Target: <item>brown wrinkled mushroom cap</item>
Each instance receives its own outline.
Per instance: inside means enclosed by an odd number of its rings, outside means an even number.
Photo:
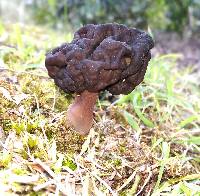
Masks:
[[[56,84],[67,93],[80,93],[87,89],[90,92],[98,92],[102,90],[107,90],[113,94],[128,94],[143,80],[147,67],[149,61],[151,57],[150,50],[153,46],[153,40],[147,33],[133,28],[129,28],[123,25],[115,24],[104,24],[96,25],[90,24],[81,28],[75,33],[74,38],[71,43],[66,43],[54,49],[47,54],[45,64],[50,77],[54,79]]]
[[[98,92],[102,90],[107,90],[113,94],[129,94],[136,86],[142,82],[147,68],[148,62],[151,58],[150,49],[152,49],[154,44],[152,38],[146,33],[140,30],[133,28],[129,28],[123,25],[118,24],[102,24],[96,25],[90,24],[83,27],[76,31],[73,39],[71,43],[65,43],[49,52],[46,56],[45,65],[48,71],[49,76],[53,78],[56,84],[67,93],[75,93],[79,95],[75,100],[75,103],[69,107],[67,117],[70,123],[76,130],[82,134],[87,134],[92,124],[92,114],[95,103],[98,96]]]

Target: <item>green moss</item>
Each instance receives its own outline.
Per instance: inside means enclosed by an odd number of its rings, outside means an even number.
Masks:
[[[12,170],[14,174],[19,175],[23,175],[28,174],[28,171],[25,169],[19,168],[15,168]]]
[[[114,166],[117,167],[121,166],[122,162],[120,159],[117,159],[113,161]]]
[[[73,171],[77,169],[77,165],[73,162],[73,160],[69,158],[65,158],[63,162],[63,166],[67,166],[68,167],[72,170],[73,170]]]
[[[33,135],[30,135],[28,139],[28,144],[29,148],[31,148],[32,149],[37,147],[38,143],[39,142],[37,137]]]
[[[54,138],[56,140],[57,148],[58,151],[63,152],[69,154],[79,153],[80,152],[82,148],[82,144],[83,144],[86,138],[78,134],[77,132],[70,128],[65,128],[65,126],[61,125],[57,130],[53,130]]]
[[[0,167],[9,167],[10,162],[11,164],[12,158],[12,154],[8,152],[0,152]]]

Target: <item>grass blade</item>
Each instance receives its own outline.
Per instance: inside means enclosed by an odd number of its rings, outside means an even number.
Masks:
[[[195,115],[194,115],[192,116],[191,116],[187,118],[179,123],[179,127],[182,128],[188,125],[189,124],[190,124],[195,121],[198,120],[199,116]]]
[[[160,162],[160,167],[158,177],[154,190],[153,195],[155,194],[159,187],[163,174],[166,163],[168,158],[169,158],[170,152],[170,146],[167,142],[163,142],[162,145],[162,158],[163,156],[161,163]]]
[[[138,132],[141,132],[141,130],[137,122],[134,120],[132,115],[126,111],[124,111],[124,116],[126,120],[130,125],[132,128]]]
[[[151,128],[155,127],[154,123],[145,117],[139,108],[141,107],[141,104],[139,103],[141,99],[141,97],[139,93],[137,93],[134,95],[133,102],[133,106],[135,111],[137,115],[143,123],[147,126]]]

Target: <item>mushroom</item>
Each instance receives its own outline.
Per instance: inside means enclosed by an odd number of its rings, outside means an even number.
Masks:
[[[93,118],[93,110],[100,91],[105,90],[109,91],[112,95],[124,94],[128,94],[138,85],[142,82],[147,68],[148,63],[151,57],[150,50],[154,45],[152,38],[146,33],[135,28],[129,28],[124,25],[113,23],[115,24],[101,24],[97,25],[91,24],[85,26],[76,31],[73,39],[71,43],[65,43],[47,53],[45,63],[49,76],[53,78],[57,86],[58,86],[67,93],[75,93],[76,95],[74,103],[68,108],[67,114],[67,118],[71,126],[82,135],[86,135],[92,126]]]

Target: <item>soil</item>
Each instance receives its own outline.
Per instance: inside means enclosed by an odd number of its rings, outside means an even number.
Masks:
[[[152,52],[153,56],[160,54],[177,53],[182,54],[182,56],[178,63],[178,66],[182,67],[189,66],[195,66],[199,71],[200,69],[200,36],[182,37],[178,35],[175,33],[171,33],[167,32],[169,33],[157,33],[154,38],[155,40],[155,47]]]

